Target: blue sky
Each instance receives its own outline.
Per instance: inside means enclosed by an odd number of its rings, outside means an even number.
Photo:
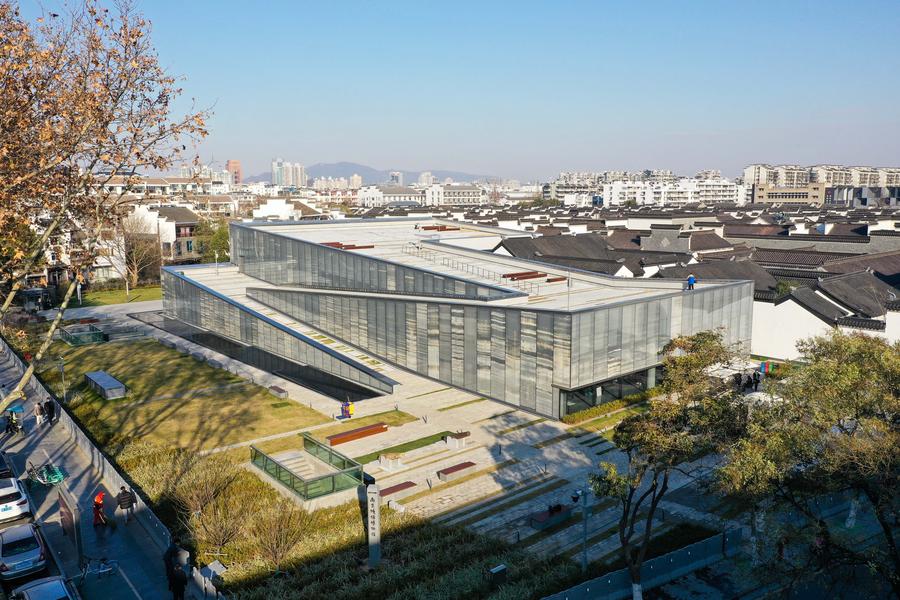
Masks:
[[[732,176],[750,161],[900,165],[900,52],[894,40],[900,20],[900,2],[640,2],[464,2],[323,2],[155,0],[137,3],[154,24],[153,36],[164,66],[186,77],[185,91],[204,105],[215,105],[210,137],[201,150],[204,160],[241,159],[246,174],[265,171],[274,155],[308,164],[348,160],[379,168],[452,169],[526,179],[546,178],[561,170],[668,168],[688,175],[702,168],[717,168]]]

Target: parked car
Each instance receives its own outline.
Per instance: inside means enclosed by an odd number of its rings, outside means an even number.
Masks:
[[[4,522],[32,515],[31,507],[22,483],[18,479],[12,478],[0,479],[0,522]]]
[[[11,600],[77,600],[78,596],[71,584],[60,576],[37,579],[14,589],[11,596]]]
[[[44,543],[38,530],[33,524],[23,524],[9,527],[0,531],[0,580],[11,580],[42,571],[46,568],[46,552]]]
[[[16,474],[11,460],[5,451],[0,451],[0,479],[11,478],[15,478]]]

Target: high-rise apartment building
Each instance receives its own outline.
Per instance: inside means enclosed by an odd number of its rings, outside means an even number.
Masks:
[[[354,173],[349,179],[349,189],[358,189],[362,187],[363,183],[363,178],[358,174]]]
[[[241,184],[242,180],[242,173],[241,164],[239,160],[230,159],[226,161],[225,169],[231,176],[231,184]]]
[[[271,169],[272,173],[271,180],[273,184],[286,187],[306,187],[308,181],[304,166],[299,163],[293,163],[284,161],[280,158],[273,160]]]
[[[418,177],[418,184],[424,186],[431,186],[434,182],[434,178],[429,170],[424,172],[420,173]]]
[[[403,186],[403,173],[398,171],[394,171],[389,173],[389,183],[392,185]]]

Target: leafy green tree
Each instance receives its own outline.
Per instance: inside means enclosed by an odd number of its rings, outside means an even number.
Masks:
[[[650,401],[648,412],[626,418],[616,428],[612,441],[627,455],[627,469],[621,473],[613,463],[601,462],[601,471],[590,476],[591,488],[596,496],[617,499],[621,510],[618,532],[623,557],[632,579],[633,599],[642,598],[641,568],[652,541],[654,519],[660,502],[668,491],[671,477],[675,471],[691,476],[696,459],[718,448],[729,440],[741,435],[746,420],[741,404],[735,401],[731,384],[708,374],[710,368],[731,361],[732,353],[724,344],[720,333],[708,331],[673,339],[664,347],[666,378],[662,385],[664,395]]]
[[[229,228],[227,220],[222,219],[217,221],[201,221],[195,229],[194,237],[199,245],[201,256],[201,262],[206,263],[210,263],[215,262],[217,253],[220,262],[229,260],[230,243]]]
[[[720,486],[728,493],[770,501],[772,512],[787,508],[803,518],[778,521],[766,534],[775,539],[780,552],[768,553],[772,560],[762,566],[770,579],[776,572],[787,579],[842,577],[851,569],[865,567],[879,574],[900,597],[900,558],[897,547],[896,530],[900,514],[897,493],[900,488],[900,399],[900,343],[890,344],[881,337],[836,332],[799,343],[803,365],[794,369],[789,377],[772,384],[770,390],[777,401],[753,409],[748,435],[733,447],[719,473]],[[856,515],[863,503],[873,514],[881,533],[877,544],[862,545],[854,534]],[[847,521],[824,518],[818,506],[826,494],[847,494],[852,501]]]

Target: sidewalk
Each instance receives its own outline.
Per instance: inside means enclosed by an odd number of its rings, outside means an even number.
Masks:
[[[80,509],[83,553],[87,556],[95,558],[105,557],[119,561],[119,572],[117,576],[99,580],[89,577],[81,591],[85,600],[102,599],[119,600],[155,600],[169,597],[162,559],[164,549],[160,549],[139,522],[133,521],[127,525],[120,524],[114,529],[93,527],[91,506],[94,495],[101,490],[106,492],[106,513],[112,517],[114,513],[116,490],[91,467],[90,459],[69,437],[64,428],[57,424],[36,429],[34,418],[29,415],[25,420],[26,435],[12,438],[4,433],[0,441],[20,474],[25,474],[29,460],[36,465],[51,461],[69,475],[63,485],[76,501]],[[64,535],[61,527],[56,492],[37,483],[31,486],[35,521],[41,524],[42,531],[63,570],[66,577],[74,577],[80,573],[72,541]],[[0,346],[0,383],[11,383],[18,378],[18,366]]]

